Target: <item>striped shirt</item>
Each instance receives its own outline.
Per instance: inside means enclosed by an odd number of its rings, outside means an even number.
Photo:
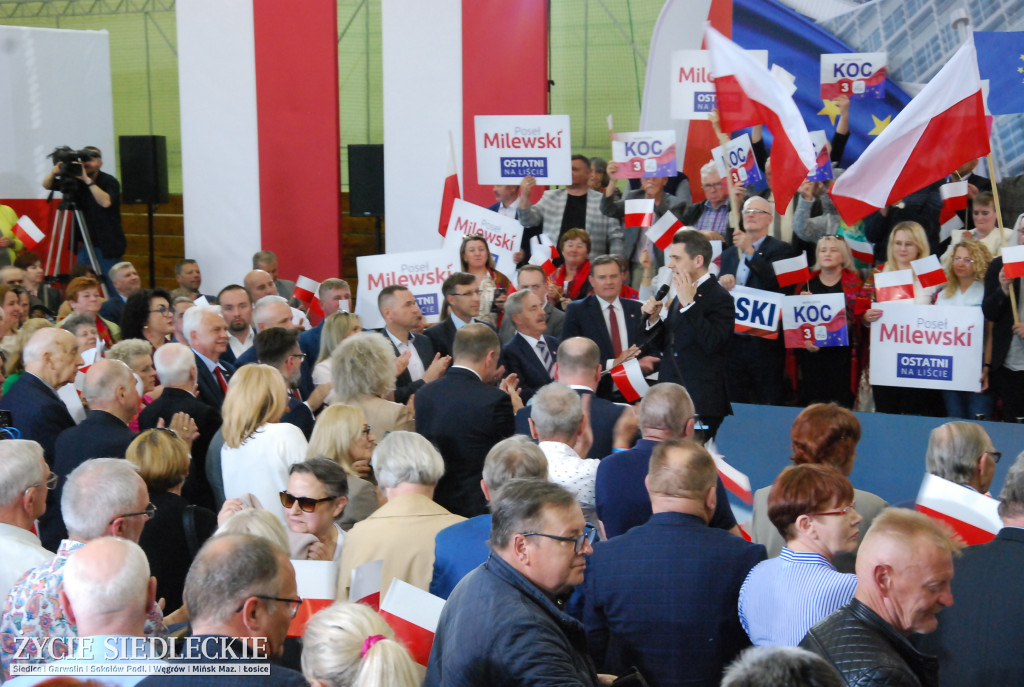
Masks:
[[[750,571],[740,591],[738,607],[741,624],[754,645],[797,646],[811,627],[851,600],[857,588],[857,575],[838,572],[833,565],[820,554],[796,552],[784,547],[778,557],[761,562]]]

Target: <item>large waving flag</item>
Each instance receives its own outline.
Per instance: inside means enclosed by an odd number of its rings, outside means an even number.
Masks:
[[[968,160],[987,155],[990,149],[982,92],[973,40],[968,40],[932,80],[893,121],[834,185],[829,194],[843,219],[849,226],[880,208],[896,202],[915,191],[944,177]]]
[[[992,114],[1012,114],[1024,112],[1024,46],[1024,32],[974,32],[975,40],[978,50],[977,54],[980,77],[989,80],[988,107]]]
[[[765,124],[774,137],[771,151],[772,179],[772,190],[780,212],[787,207],[799,186],[816,165],[814,147],[805,123],[792,97],[783,85],[741,48],[709,25],[705,29],[705,39],[715,80],[718,108],[722,131],[731,131],[758,124]]]
[[[449,131],[448,154],[448,159],[443,191],[441,209],[439,220],[439,233],[442,237],[446,236],[447,231],[450,221],[455,199],[461,198],[454,145],[451,133]]]

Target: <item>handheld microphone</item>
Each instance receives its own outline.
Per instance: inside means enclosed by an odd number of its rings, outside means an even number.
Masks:
[[[658,290],[655,295],[655,300],[662,301],[668,294],[671,286],[667,283],[661,286]]]

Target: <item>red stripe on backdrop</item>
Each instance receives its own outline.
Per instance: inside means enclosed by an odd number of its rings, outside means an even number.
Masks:
[[[292,4],[273,0],[253,0],[262,247],[278,254],[280,277],[294,280],[301,271],[319,280],[341,275],[339,148],[339,103],[337,49],[337,4],[335,0],[305,0],[299,13]]]
[[[475,149],[474,115],[548,114],[548,0],[517,0],[513,12],[507,3],[462,0],[463,161],[463,197],[466,201],[486,207],[495,202],[492,186],[478,186]]]
[[[700,168],[711,159],[710,151],[719,145],[710,121],[694,120],[689,123],[683,170],[689,180],[694,203],[705,199],[700,179]],[[712,27],[727,37],[731,38],[732,18],[732,0],[712,0],[708,18]]]

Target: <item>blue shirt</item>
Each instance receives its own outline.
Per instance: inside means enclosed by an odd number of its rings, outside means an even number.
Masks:
[[[483,514],[440,530],[435,539],[435,555],[432,578],[429,590],[431,594],[447,599],[458,583],[475,568],[486,561],[490,553],[488,542],[491,530],[491,514]]]
[[[741,623],[754,645],[797,646],[811,627],[851,600],[857,588],[856,574],[838,572],[832,564],[819,554],[796,552],[784,547],[779,557],[761,562],[750,571],[740,591],[738,607]]]

